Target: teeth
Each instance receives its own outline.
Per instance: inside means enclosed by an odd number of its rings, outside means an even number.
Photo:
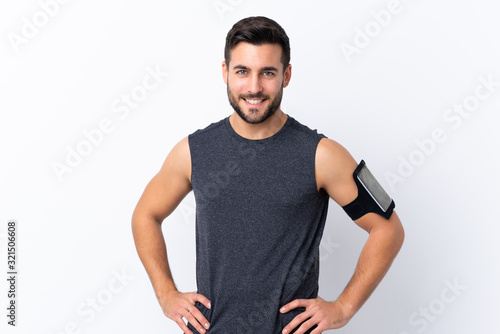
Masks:
[[[246,100],[248,103],[253,104],[259,104],[264,100]]]

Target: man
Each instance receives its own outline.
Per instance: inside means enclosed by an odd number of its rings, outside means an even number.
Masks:
[[[275,21],[262,17],[250,17],[237,22],[227,35],[222,71],[230,103],[234,110],[232,115],[184,138],[172,149],[159,172],[148,184],[133,213],[132,228],[138,253],[147,271],[164,314],[175,322],[187,334],[208,332],[216,334],[243,333],[264,334],[287,333],[317,333],[345,326],[367,299],[388,270],[403,242],[404,234],[399,218],[393,210],[394,204],[362,163],[358,164],[342,146],[299,123],[280,109],[283,88],[290,83],[291,73],[289,40],[284,30]],[[318,296],[319,248],[330,197],[344,209],[369,236],[360,256],[354,275],[337,300],[329,303]],[[161,223],[192,189],[196,198],[197,292],[184,293],[177,290],[169,268]]]

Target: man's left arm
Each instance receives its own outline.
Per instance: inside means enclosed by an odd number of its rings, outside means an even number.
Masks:
[[[282,333],[289,333],[296,327],[296,334],[302,334],[314,326],[318,325],[310,334],[319,334],[326,330],[340,328],[346,325],[368,298],[387,272],[400,249],[404,239],[404,230],[396,212],[392,212],[391,218],[387,219],[375,213],[368,213],[354,221],[359,226],[370,234],[361,252],[354,274],[344,290],[336,301],[328,302],[319,297],[312,299],[297,299],[283,306],[279,311],[283,313],[302,306],[306,310],[298,315],[283,329]],[[316,178],[319,191],[326,191],[330,197],[342,207],[350,203],[358,196],[358,190],[352,174],[358,165],[346,149],[331,139],[322,139],[319,144],[316,155]]]

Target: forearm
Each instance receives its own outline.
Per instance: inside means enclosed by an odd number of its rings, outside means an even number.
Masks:
[[[134,215],[132,219],[132,229],[135,243],[138,254],[148,274],[151,281],[157,297],[160,302],[164,299],[168,293],[177,290],[174,283],[168,262],[166,246],[162,231],[160,222],[152,217],[138,215]]]
[[[361,253],[354,273],[350,281],[337,300],[344,305],[350,318],[359,310],[372,293],[388,271],[394,259],[401,248],[404,238],[404,231],[397,215],[393,214],[390,220],[381,222],[375,225],[369,232],[369,236]]]

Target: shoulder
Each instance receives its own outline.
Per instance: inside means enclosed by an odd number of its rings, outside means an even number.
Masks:
[[[187,136],[180,140],[172,149],[169,155],[171,155],[175,157],[180,159],[185,158],[189,156],[189,137]]]
[[[324,189],[339,205],[344,205],[352,201],[357,196],[357,189],[352,177],[354,171],[358,165],[347,149],[337,142],[331,139],[323,138],[318,144],[316,155],[316,177],[318,189]]]
[[[189,143],[189,137],[185,137],[177,143],[171,150],[167,156],[164,162],[159,174],[167,176],[167,174],[172,175],[189,180],[191,172],[191,161]]]
[[[312,129],[296,120],[296,119],[288,115],[289,119],[289,126],[292,131],[300,136],[305,139],[309,139],[316,142],[316,143],[323,138],[325,138],[325,136],[317,131],[316,129]]]
[[[225,122],[227,122],[227,118],[225,118],[217,122],[212,123],[206,127],[202,129],[197,130],[188,136],[189,140],[194,142],[195,141],[200,140],[202,141],[207,139],[205,138],[212,136],[217,135],[217,130],[220,130],[222,126],[223,127],[225,126]]]
[[[329,162],[333,163],[334,166],[340,168],[351,165],[351,162],[354,160],[348,150],[339,143],[334,140],[327,138],[322,138],[318,144],[316,156],[319,163],[322,164],[326,164]]]

